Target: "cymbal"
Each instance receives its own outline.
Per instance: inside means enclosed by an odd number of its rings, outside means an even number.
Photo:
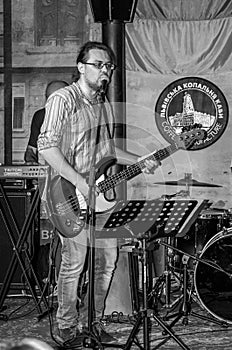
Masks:
[[[155,182],[155,184],[167,185],[176,186],[187,186],[206,187],[223,187],[220,185],[210,183],[200,182],[196,180],[192,179],[183,178],[176,181],[171,181],[159,182]]]

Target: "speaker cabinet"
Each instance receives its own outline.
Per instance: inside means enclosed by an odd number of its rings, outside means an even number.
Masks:
[[[20,231],[21,230],[28,212],[31,200],[32,193],[28,190],[12,191],[7,190],[6,193],[8,199],[17,224]],[[9,236],[7,228],[2,211],[0,209],[0,285],[2,284],[6,275],[13,253],[14,252],[12,243]],[[17,267],[14,273],[13,277],[11,281],[11,288],[21,288],[24,282],[23,273],[18,260],[17,261]],[[32,233],[31,229],[25,241],[25,248],[23,245],[23,249],[31,250],[32,248],[31,244],[32,240]],[[1,193],[0,198],[1,203],[4,205],[4,201]],[[24,254],[21,254],[23,259]],[[16,240],[19,238],[17,236]]]

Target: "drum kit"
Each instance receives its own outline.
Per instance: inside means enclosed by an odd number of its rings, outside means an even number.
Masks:
[[[156,308],[157,313],[165,311],[164,321],[174,318],[170,325],[171,327],[179,320],[183,317],[183,324],[188,324],[188,317],[190,314],[210,321],[222,325],[232,324],[232,218],[230,210],[218,208],[211,208],[210,205],[201,211],[185,236],[180,238],[170,237],[159,240],[159,244],[164,247],[164,256],[165,262],[164,271],[161,276],[156,276],[153,288],[149,292],[148,298],[153,308]],[[181,186],[185,186],[184,195],[190,196],[190,186],[213,187],[223,187],[219,185],[197,181],[192,178],[191,174],[185,174],[184,178],[177,181],[173,181],[159,182],[158,184]],[[191,302],[197,301],[201,308],[207,311],[212,317],[208,318],[204,316],[195,314],[191,310]],[[176,313],[176,312],[178,304],[180,307]],[[183,197],[183,190],[181,194]]]
[[[170,335],[165,339],[173,339],[183,350],[189,350],[188,346],[172,331],[172,327],[181,319],[183,324],[187,326],[189,316],[194,316],[226,328],[232,321],[232,217],[229,210],[211,207],[209,200],[190,199],[190,186],[211,187],[223,187],[216,184],[201,182],[192,179],[192,174],[187,173],[184,178],[177,181],[160,182],[159,184],[185,186],[185,190],[173,195],[167,195],[151,201],[131,201],[121,204],[111,216],[108,229],[117,227],[122,234],[124,244],[120,245],[120,249],[126,248],[129,258],[130,283],[132,302],[132,310],[136,321],[130,334],[124,349],[130,348],[139,330],[143,324],[144,349],[149,349],[149,318],[152,317],[163,330],[163,335]],[[163,255],[164,264],[162,272],[157,274],[156,264],[157,252],[160,248]],[[211,315],[207,316],[192,311],[191,306],[193,302],[198,303],[202,311],[206,311]],[[129,231],[131,235],[127,236],[123,230]]]

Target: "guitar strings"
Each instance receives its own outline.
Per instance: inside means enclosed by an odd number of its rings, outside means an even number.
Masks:
[[[57,208],[60,215],[63,215],[71,211],[72,210],[77,211],[79,208],[79,204],[77,198],[72,197],[66,201],[58,204],[56,208]]]
[[[130,166],[126,169],[119,173],[113,175],[103,181],[97,184],[100,190],[103,193],[109,190],[113,187],[121,182],[126,179],[137,174],[141,173],[143,168],[145,167],[145,163],[146,159],[153,159],[158,160],[162,159],[171,153],[171,150],[176,149],[177,149],[176,145],[171,145],[164,149],[160,150],[155,154],[157,155],[152,155],[142,160],[137,163]]]

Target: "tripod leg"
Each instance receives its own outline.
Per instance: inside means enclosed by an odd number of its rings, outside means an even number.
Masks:
[[[224,321],[219,321],[215,319],[202,315],[200,315],[194,312],[191,312],[191,316],[193,316],[199,318],[203,320],[209,321],[213,323],[217,324],[223,327],[227,327],[229,326],[228,323],[227,323]]]
[[[127,340],[127,341],[124,346],[123,349],[130,349],[134,340],[134,339],[136,336],[138,332],[143,319],[142,314],[140,313],[138,313],[138,317],[136,322]]]
[[[170,335],[170,337],[174,339],[181,347],[182,349],[189,350],[189,346],[188,348],[171,330],[170,331],[170,327],[165,324],[157,315],[153,314],[153,317],[158,324],[164,329],[165,333]]]

